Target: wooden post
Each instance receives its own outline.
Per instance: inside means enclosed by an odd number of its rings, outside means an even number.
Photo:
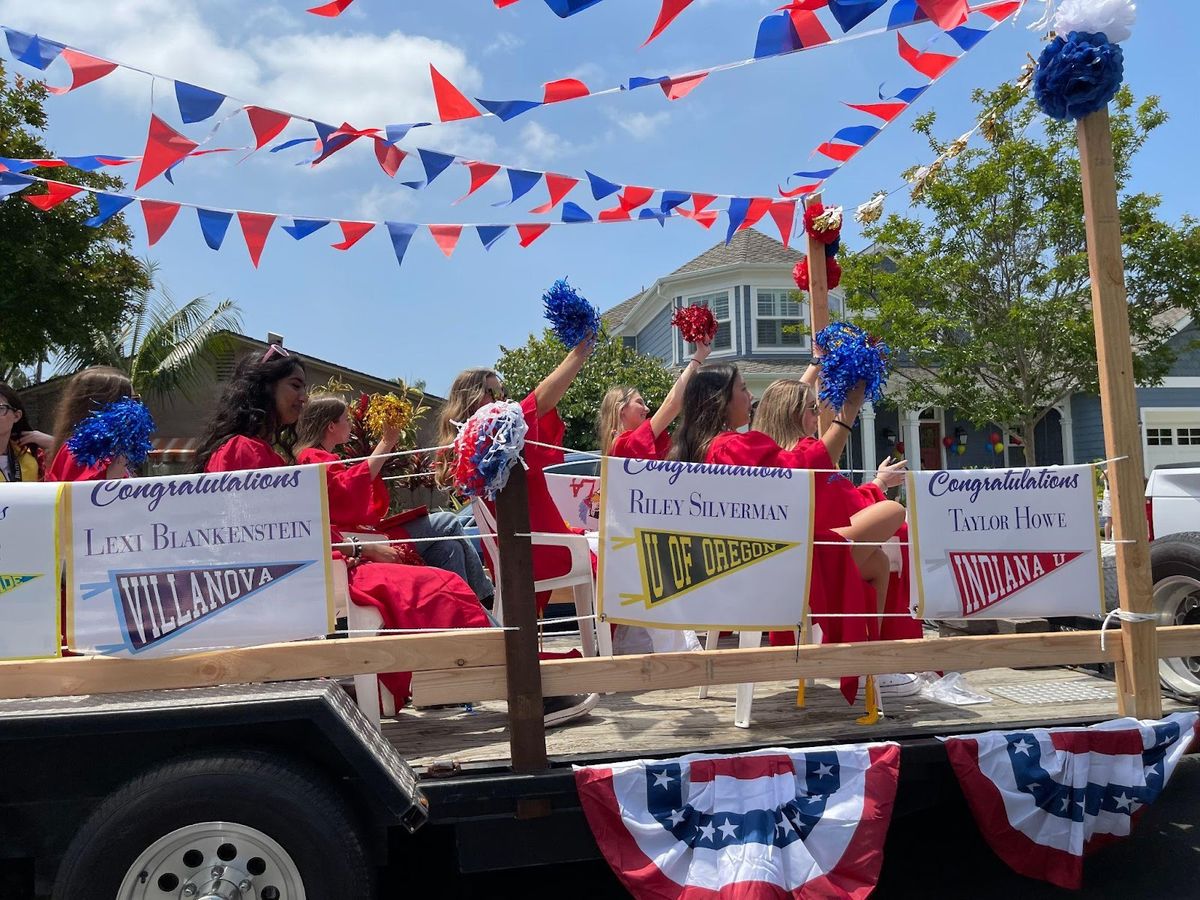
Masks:
[[[807,256],[810,286],[809,295],[813,347],[815,348],[816,335],[829,324],[828,289],[826,266],[825,244],[821,243],[811,234],[807,234]],[[821,435],[831,425],[834,413],[822,407],[819,418]],[[817,193],[809,197],[805,204],[807,208],[821,203],[821,194]]]
[[[517,629],[505,633],[507,692],[511,758],[513,771],[522,775],[547,769],[547,757],[539,653],[531,539],[513,536],[530,532],[526,475],[522,466],[518,465],[511,472],[506,486],[496,499],[497,540],[500,560],[500,591],[505,626]]]
[[[1147,613],[1153,608],[1147,525],[1144,510],[1143,454],[1139,432],[1123,266],[1122,247],[1109,115],[1106,107],[1078,121],[1077,135],[1080,152],[1086,234],[1097,350],[1101,406],[1107,458],[1120,460],[1108,466],[1120,608],[1125,611]],[[1156,622],[1121,622],[1124,659],[1116,668],[1120,713],[1141,718],[1160,718],[1163,712],[1159,685]]]

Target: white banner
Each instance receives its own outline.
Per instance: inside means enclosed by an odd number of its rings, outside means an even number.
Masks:
[[[555,505],[568,526],[596,532],[599,528],[599,503],[598,492],[600,480],[598,476],[553,473],[548,471],[545,476],[548,490]]]
[[[128,656],[161,656],[212,648],[246,646],[313,637],[333,630],[331,558],[325,473],[322,467],[295,467],[252,471],[69,484],[64,544],[68,549],[68,647],[76,650]]]
[[[599,613],[611,622],[669,628],[762,630],[795,628],[802,620],[809,590],[813,509],[813,475],[801,470],[607,458],[603,462],[600,489],[602,518],[599,567]]]
[[[993,618],[1092,615],[1104,612],[1097,516],[1090,465],[1048,468],[909,472],[907,489],[909,524],[916,578],[914,615],[918,618]]]
[[[0,485],[0,658],[5,660],[46,658],[60,656],[60,589],[56,521],[61,485],[22,482]]]

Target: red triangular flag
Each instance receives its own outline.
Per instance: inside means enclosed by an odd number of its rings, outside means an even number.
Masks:
[[[709,75],[707,71],[661,82],[660,86],[667,99],[671,101],[677,100],[686,96],[693,90]]]
[[[794,189],[786,190],[779,186],[778,191],[781,197],[796,197],[802,195],[806,195],[813,192],[820,186],[821,182],[815,182],[802,185]]]
[[[117,68],[117,64],[91,56],[71,48],[65,48],[60,55],[68,64],[72,72],[72,81],[70,85],[63,87],[47,86],[47,91],[52,94],[59,95],[65,94],[85,85],[100,79],[113,71]]]
[[[543,103],[555,103],[589,95],[590,91],[582,81],[572,78],[564,78],[544,84],[544,96]]]
[[[549,201],[529,212],[535,214],[542,214],[550,211],[579,183],[579,179],[552,173],[546,173],[545,179],[549,192]]]
[[[344,251],[349,249],[374,228],[376,223],[372,222],[340,221],[338,223],[342,231],[344,240],[330,245],[335,249]]]
[[[500,165],[476,161],[464,163],[469,168],[471,180],[469,190],[464,195],[453,202],[456,204],[467,198],[490,180],[500,169]]]
[[[45,182],[48,192],[47,194],[33,195],[24,194],[23,198],[32,205],[44,211],[51,209],[80,192],[83,188],[58,182],[49,181]]]
[[[326,17],[338,17],[354,0],[330,0],[332,1],[316,7],[307,9],[307,12]]]
[[[381,138],[376,138],[375,153],[380,166],[388,176],[394,178],[407,153],[396,146]]]
[[[435,98],[439,116],[441,122],[461,120],[480,116],[481,114],[459,90],[430,64],[430,70]]]
[[[153,246],[167,231],[177,215],[181,206],[177,203],[144,199],[140,201],[147,229],[149,246]]]
[[[998,22],[1006,18],[1021,7],[1023,0],[1012,0],[1012,2],[997,4],[972,10],[981,13]]]
[[[967,19],[969,8],[967,0],[916,0],[917,5],[925,15],[936,23],[939,28],[946,30],[954,28],[964,23]]]
[[[533,224],[518,224],[516,227],[520,240],[519,242],[521,247],[527,247],[550,228],[550,223],[535,223]]]
[[[837,144],[826,142],[817,147],[815,151],[840,162],[845,162],[851,158],[863,148],[861,146],[848,144]]]
[[[885,121],[890,122],[906,109],[908,104],[901,102],[883,102],[881,103],[857,104],[847,103],[843,104],[849,107],[879,118]]]
[[[138,176],[135,185],[135,190],[141,188],[197,148],[197,144],[178,132],[156,115],[152,114],[148,134],[147,142]]]
[[[920,52],[907,43],[902,34],[897,34],[899,55],[916,70],[934,81],[957,61],[957,57],[929,52]]]
[[[429,230],[439,248],[448,259],[455,249],[461,233],[463,226],[459,224],[451,225],[428,225]]]
[[[717,220],[719,216],[719,211],[715,210],[710,210],[706,211],[701,211],[693,214],[692,219],[706,229],[710,229]]]
[[[826,29],[814,12],[802,9],[791,9],[790,14],[791,23],[795,33],[805,49],[828,43],[831,39]]]
[[[620,221],[631,220],[630,212],[619,205],[618,206],[600,211],[597,216],[598,220],[602,222]]]
[[[239,211],[237,215],[245,239],[252,263],[257,268],[269,233],[276,218],[274,214],[264,214]]]
[[[619,207],[626,211],[630,211],[644,204],[652,197],[655,192],[655,188],[632,186],[626,186],[618,197]]]
[[[693,0],[663,0],[657,20],[650,34],[644,42],[643,47],[659,36],[683,10],[688,7]]]
[[[716,200],[716,195],[697,193],[692,193],[693,207],[693,212],[697,214],[703,210],[709,205]]]
[[[772,202],[769,209],[769,213],[777,226],[784,246],[788,248],[795,218],[796,202],[784,200]]]
[[[245,109],[252,129],[256,137],[256,149],[260,149],[284,130],[292,118],[287,114],[255,106],[247,106]]]
[[[752,198],[748,206],[746,215],[742,223],[738,226],[737,231],[746,230],[763,218],[771,208],[773,201],[771,198]]]

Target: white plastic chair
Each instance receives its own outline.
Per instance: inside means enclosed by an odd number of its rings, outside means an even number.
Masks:
[[[583,656],[612,656],[611,631],[607,625],[599,621],[596,613],[595,584],[591,562],[591,552],[586,535],[563,534],[559,535],[539,535],[531,539],[534,546],[561,546],[570,550],[571,566],[565,575],[534,581],[534,593],[565,588],[571,588],[577,616],[581,619],[579,624]],[[492,562],[495,584],[493,614],[499,623],[503,625],[503,605],[501,598],[499,567],[501,563],[497,538],[485,536],[497,534],[496,522],[489,508],[482,501],[476,500],[471,505],[485,552]]]
[[[335,596],[335,608],[340,612],[345,611],[350,640],[358,635],[377,632],[383,627],[383,617],[375,606],[357,604],[350,599],[348,587],[348,571],[346,565],[335,563],[332,570]],[[374,673],[354,675],[355,694],[359,708],[377,730],[381,728],[381,716],[395,716],[395,699]],[[370,533],[353,533],[354,537],[363,543],[387,541],[387,535]],[[350,535],[343,531],[343,537],[348,540]]]

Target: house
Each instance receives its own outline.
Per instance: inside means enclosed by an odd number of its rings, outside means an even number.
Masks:
[[[800,376],[811,359],[809,312],[805,298],[797,293],[791,272],[803,254],[752,228],[737,233],[729,244],[719,243],[602,314],[609,332],[640,352],[660,358],[668,367],[682,367],[691,351],[670,323],[674,310],[694,303],[709,306],[720,325],[710,360],[736,362],[751,392],[757,397],[774,379]],[[996,426],[978,428],[948,408],[902,409],[886,402],[878,405],[866,404],[850,442],[848,468],[871,470],[889,453],[904,454],[913,469],[977,468],[1024,464],[1019,437],[1001,438],[1002,453],[996,454],[993,439],[1002,431]],[[1173,344],[1182,354],[1162,386],[1138,389],[1147,471],[1160,462],[1200,460],[1200,353],[1188,348],[1200,335],[1190,318],[1180,315]],[[1067,464],[1104,458],[1098,397],[1080,394],[1051,409],[1035,429],[1040,464]],[[835,289],[829,299],[831,320],[842,317],[845,297]]]

